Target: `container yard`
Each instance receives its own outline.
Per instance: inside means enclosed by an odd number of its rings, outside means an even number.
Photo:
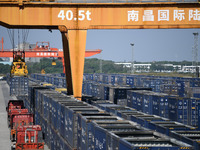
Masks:
[[[143,0],[133,1],[117,0],[108,1],[97,0],[87,1],[75,0],[71,1],[65,0],[0,0],[0,12],[5,12],[0,15],[0,26],[6,27],[10,40],[12,49],[4,50],[4,39],[0,40],[0,57],[11,57],[10,73],[0,79],[0,99],[0,142],[2,150],[129,150],[200,150],[200,84],[198,60],[198,32],[193,32],[194,42],[192,49],[192,66],[184,66],[182,74],[190,70],[194,77],[161,76],[149,75],[150,65],[157,66],[154,60],[151,64],[134,64],[134,50],[137,39],[131,39],[132,57],[129,71],[125,71],[122,67],[117,72],[108,67],[110,63],[114,69],[118,69],[109,61],[103,66],[110,71],[103,71],[101,58],[98,71],[91,67],[90,73],[84,73],[85,58],[102,52],[101,49],[86,50],[87,30],[136,29],[167,29],[200,29],[200,3],[196,0],[178,0],[168,1],[158,0],[150,1]],[[62,49],[52,48],[48,42],[36,42],[35,46],[32,44],[26,43],[29,31],[33,29],[43,29],[51,33],[55,30],[59,31],[61,40],[53,34],[49,38],[55,43],[62,41]],[[169,52],[165,53],[160,51],[167,44],[174,47],[178,45],[177,41],[170,42],[169,36],[166,42],[163,36],[159,38],[167,43],[163,45],[152,37],[146,39],[141,35],[136,35],[138,39],[142,39],[141,45],[148,45],[148,50],[157,49],[164,55]],[[50,68],[48,64],[41,59],[38,63],[27,62],[26,58],[50,58],[52,67],[56,65],[55,57],[61,62],[63,74],[58,71],[58,67]],[[122,46],[120,52],[126,53],[125,48],[122,43],[124,37],[120,33],[116,36],[121,41],[119,42],[104,35],[103,39],[109,44],[114,40],[114,46]],[[170,73],[169,67],[175,69],[174,73],[180,74],[181,65],[161,64],[165,69],[154,69],[151,73],[162,72],[164,71]],[[181,53],[188,54],[184,52],[189,40],[176,38],[186,47]],[[177,59],[179,54],[175,53],[175,49],[168,48],[174,51],[169,59]],[[152,40],[156,41],[155,47],[151,47],[147,44]],[[92,42],[87,40],[87,47],[90,42],[95,44],[99,41],[94,38]],[[141,71],[143,66],[144,74],[135,73],[136,69]],[[119,49],[111,48],[116,51],[111,55],[117,55]],[[14,29],[18,30],[17,41]],[[155,56],[155,50],[152,55],[162,60],[160,56]],[[142,58],[146,61],[145,54],[144,50]],[[186,37],[182,33],[179,37]],[[39,34],[36,39],[41,39]],[[94,37],[98,37],[97,31]],[[126,59],[123,63],[127,65]],[[146,48],[142,47],[139,51]],[[175,48],[182,49],[180,46]],[[46,70],[47,65],[50,69]]]
[[[122,75],[118,74],[113,75],[109,74],[84,74],[83,89],[83,96],[81,101],[71,96],[66,95],[66,91],[59,92],[54,89],[65,87],[60,86],[65,79],[62,74],[32,74],[29,78],[25,77],[20,78],[26,78],[28,87],[22,87],[16,99],[21,100],[24,108],[29,114],[33,114],[34,124],[41,127],[43,141],[49,149],[100,149],[108,150],[111,149],[158,149],[156,150],[164,149],[168,150],[173,149],[192,149],[196,150],[200,149],[199,140],[199,108],[198,97],[183,97],[179,96],[177,91],[176,95],[171,95],[166,92],[157,92],[154,90],[163,90],[158,87],[155,89],[153,83],[157,84],[160,80],[160,88],[164,84],[173,82],[174,86],[178,86],[180,80],[186,85],[190,84],[192,89],[195,80],[197,83],[199,79],[189,78],[155,77],[147,76]],[[23,80],[17,80],[11,79],[8,75],[7,81],[11,92],[15,86],[10,82],[14,82],[18,85]],[[108,76],[107,78],[115,77],[115,80],[103,81],[102,76]],[[129,85],[129,80],[131,76],[134,84]],[[148,85],[144,82],[146,77],[151,84]],[[163,83],[161,78],[165,78]],[[151,80],[156,81],[158,82],[151,82]],[[27,94],[21,95],[22,92]],[[137,80],[141,81],[138,84]]]

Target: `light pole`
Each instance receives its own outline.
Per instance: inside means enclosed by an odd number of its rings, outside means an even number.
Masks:
[[[131,73],[134,74],[134,43],[130,43],[130,44],[132,47],[132,56],[131,69]]]
[[[196,77],[199,77],[199,73],[198,60],[198,31],[197,33],[193,33],[194,37],[194,47],[193,51],[194,59],[194,65],[196,69]]]

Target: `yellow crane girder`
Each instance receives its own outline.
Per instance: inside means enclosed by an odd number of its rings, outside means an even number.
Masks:
[[[62,3],[40,2],[23,2],[22,0],[16,1],[10,1],[4,0],[4,2],[0,1],[0,25],[10,28],[19,28],[42,29],[59,29],[62,35],[64,53],[67,84],[68,93],[73,95],[77,98],[81,98],[84,62],[87,30],[90,29],[148,29],[191,28],[200,28],[200,7],[199,3]]]
[[[47,26],[50,28],[55,28],[62,25],[66,27],[68,30],[87,29],[121,29],[162,28],[199,28],[200,14],[199,3],[166,3],[162,4],[158,3],[138,4],[118,4],[112,3],[100,4],[96,4],[58,3],[46,3],[26,2],[21,5],[15,2],[0,2],[0,21],[9,26],[24,26],[32,28],[46,28]]]

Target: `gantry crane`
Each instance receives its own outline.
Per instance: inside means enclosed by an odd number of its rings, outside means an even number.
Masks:
[[[59,1],[41,0],[37,1],[21,0],[2,0],[0,3],[0,12],[4,12],[0,17],[0,24],[8,28],[33,29],[38,29],[59,30],[62,36],[63,50],[65,60],[66,78],[66,83],[68,91],[68,95],[72,95],[76,98],[81,99],[82,95],[82,86],[84,67],[85,50],[86,44],[87,30],[92,29],[170,29],[200,28],[200,10],[199,12],[200,4],[197,0],[189,2],[185,0],[181,1],[173,1],[167,0],[166,2],[158,0],[154,1],[145,1],[141,0],[137,1],[125,1],[127,0],[118,1],[114,0],[110,1],[97,0],[93,1],[82,1],[76,0],[63,2]],[[108,42],[111,41],[114,39],[108,39]]]
[[[65,66],[64,59],[63,51],[58,49],[59,48],[51,48],[49,42],[42,41],[44,42],[36,42],[36,46],[34,48],[30,49],[26,49],[24,54],[23,57],[28,58],[37,57],[42,58],[44,57],[49,58],[49,57],[58,58],[61,62],[62,60],[63,67],[63,71],[65,74],[65,69],[64,64]],[[3,49],[3,42],[2,43],[1,41],[2,47],[0,53],[0,57],[13,57],[13,50]],[[101,53],[103,51],[100,49],[95,49],[93,50],[86,50],[85,53],[85,57],[90,57],[97,54]],[[3,40],[3,38],[2,37],[2,42]]]

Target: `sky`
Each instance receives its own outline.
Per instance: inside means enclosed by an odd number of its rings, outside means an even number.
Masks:
[[[194,37],[193,33],[196,32],[200,33],[200,29],[125,29],[120,30],[88,30],[87,32],[86,49],[103,49],[102,53],[91,57],[92,58],[101,58],[105,60],[111,60],[117,62],[128,62],[132,60],[132,48],[130,43],[134,43],[134,60],[142,62],[161,61],[184,61],[182,60],[192,61],[192,48],[194,45]],[[39,41],[49,41],[51,47],[59,48],[62,49],[62,41],[60,32],[57,30],[52,30],[52,33],[45,29],[41,30],[31,29],[28,36],[27,42],[33,44]],[[8,49],[12,48],[10,40],[8,35],[7,28],[0,26],[0,38],[4,37],[4,49]],[[15,44],[18,44],[17,31],[16,29],[15,34]],[[200,45],[200,35],[199,36],[198,44]],[[200,60],[200,50],[199,52],[198,60]]]

